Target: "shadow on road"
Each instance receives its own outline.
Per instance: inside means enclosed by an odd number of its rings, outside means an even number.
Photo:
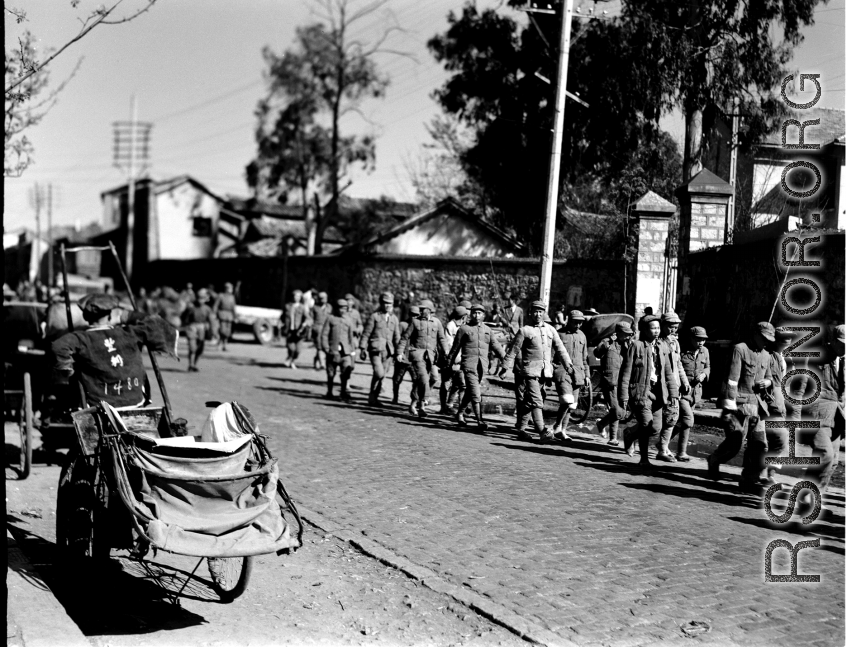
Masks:
[[[819,548],[840,555],[845,555],[845,542],[844,517],[834,517],[842,520],[837,523],[823,523],[817,522],[805,526],[795,519],[786,524],[779,525],[771,523],[762,512],[762,517],[753,519],[740,517],[727,517],[730,520],[768,530],[778,531],[795,535],[805,540],[817,537],[822,540]]]

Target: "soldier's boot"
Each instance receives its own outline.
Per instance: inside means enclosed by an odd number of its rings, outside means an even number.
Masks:
[[[628,456],[633,457],[635,453],[635,447],[636,435],[635,431],[631,428],[623,430],[623,443],[625,451]]]
[[[688,462],[692,459],[687,453],[687,447],[689,442],[690,432],[690,428],[685,428],[680,431],[677,449],[676,460],[684,462]]]
[[[516,427],[517,439],[528,442],[533,442],[534,438],[526,431],[526,427],[529,421],[529,413],[519,413],[516,422]]]
[[[557,415],[556,427],[554,429],[554,435],[558,440],[567,441],[573,439],[566,433],[570,415],[570,408],[566,407],[563,413],[561,407]]]
[[[619,428],[618,422],[615,421],[610,424],[609,431],[609,440],[607,441],[607,445],[616,446],[620,446],[621,443],[618,437],[619,436],[618,432]]]
[[[484,422],[482,414],[481,403],[473,402],[471,405],[475,416],[477,420],[477,431],[480,433],[484,433],[488,429],[488,425]]]
[[[555,444],[556,439],[552,432],[548,430],[545,424],[543,416],[543,409],[539,408],[532,409],[531,415],[535,431],[539,434],[541,443]]]
[[[194,368],[194,353],[190,351],[188,353],[188,364],[187,371],[192,372]]]
[[[327,382],[327,392],[325,397],[328,399],[334,399],[333,390],[334,383],[334,379],[328,377]]]
[[[668,448],[672,432],[672,428],[662,429],[656,447],[658,451],[657,452],[656,459],[666,462],[676,462],[675,457],[670,452]]]
[[[392,399],[392,404],[399,404],[399,392],[401,384],[401,381],[395,380],[397,379],[392,379],[392,388],[393,392]]]
[[[443,415],[448,415],[451,413],[450,409],[448,405],[449,401],[449,388],[446,381],[442,380],[442,382],[439,388],[439,392],[440,408],[439,413]]]
[[[345,401],[351,401],[352,397],[348,390],[347,386],[349,378],[342,377],[341,379],[340,398]]]

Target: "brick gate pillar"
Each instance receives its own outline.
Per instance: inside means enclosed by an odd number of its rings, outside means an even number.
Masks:
[[[649,191],[630,205],[630,213],[634,216],[638,234],[638,240],[636,266],[635,312],[636,321],[642,316],[645,307],[650,306],[658,313],[663,311],[664,307],[662,301],[665,276],[665,253],[670,221],[676,210],[676,206],[652,191]]]
[[[675,193],[680,204],[679,249],[679,279],[677,283],[677,310],[682,316],[687,308],[687,301],[689,293],[689,279],[687,271],[689,254],[705,248],[723,245],[729,199],[735,192],[731,185],[707,169],[703,169],[690,180],[676,189]]]

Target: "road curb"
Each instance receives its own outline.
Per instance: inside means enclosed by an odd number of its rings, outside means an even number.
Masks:
[[[37,570],[30,562],[7,526],[7,627],[15,627],[15,636],[6,636],[11,644],[19,644],[28,647],[91,647],[91,644],[71,618],[41,577]]]
[[[322,531],[342,539],[369,556],[402,572],[435,592],[446,595],[480,615],[493,622],[500,625],[524,639],[535,644],[551,647],[577,647],[576,643],[568,640],[541,626],[526,619],[492,600],[469,589],[449,583],[435,572],[400,556],[374,541],[363,537],[362,533],[346,527],[318,513],[298,505],[298,509],[302,518]]]

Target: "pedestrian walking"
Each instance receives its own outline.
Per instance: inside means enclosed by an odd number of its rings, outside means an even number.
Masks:
[[[456,423],[463,427],[467,425],[464,414],[467,406],[471,406],[477,422],[477,432],[484,433],[488,427],[483,419],[482,404],[482,384],[488,369],[489,355],[491,351],[502,360],[505,356],[504,350],[497,340],[492,330],[483,322],[485,311],[481,304],[471,305],[470,321],[460,327],[453,342],[447,361],[448,365],[454,365],[457,361],[464,377],[465,388],[456,413]]]
[[[660,320],[660,341],[667,347],[669,360],[671,364],[671,372],[677,386],[678,392],[681,398],[688,394],[691,388],[681,360],[681,350],[677,336],[678,331],[681,321],[678,315],[671,311],[662,314]],[[669,450],[669,444],[675,427],[680,417],[680,399],[672,399],[664,405],[662,427],[656,446],[657,450],[656,458],[665,462],[676,462],[676,458]]]
[[[348,383],[354,369],[353,357],[355,353],[356,346],[352,323],[348,315],[348,302],[344,299],[338,299],[337,304],[338,315],[328,315],[324,323],[321,334],[321,347],[326,355],[327,392],[326,398],[334,399],[333,389],[335,376],[340,368],[340,398],[348,402],[351,398],[348,388]]]
[[[444,353],[440,358],[439,366],[441,373],[441,382],[439,391],[440,401],[440,414],[447,415],[451,414],[450,406],[455,397],[461,402],[465,392],[465,377],[456,358],[449,362],[448,353]],[[451,349],[459,328],[467,322],[468,309],[460,304],[453,311],[444,327],[445,331],[446,347]]]
[[[557,331],[549,324],[545,322],[547,304],[539,299],[531,303],[530,312],[530,324],[520,327],[511,343],[501,366],[499,377],[504,378],[508,370],[514,366],[516,406],[516,428],[518,439],[528,441],[534,440],[526,430],[530,418],[542,442],[554,443],[557,439],[546,428],[543,417],[543,408],[546,395],[546,387],[552,383],[555,361],[561,361],[566,368],[570,367],[571,360]]]
[[[359,342],[360,358],[364,361],[370,357],[373,373],[369,393],[368,404],[373,407],[382,407],[379,398],[381,394],[384,377],[391,369],[394,362],[394,355],[400,340],[400,322],[393,313],[393,306],[394,298],[392,293],[386,292],[380,296],[379,309],[370,315],[364,328],[362,336]]]
[[[187,282],[184,289],[179,293],[179,297],[183,302],[187,304],[193,304],[196,300],[196,295],[195,291],[191,282]]]
[[[313,362],[313,367],[317,370],[321,370],[325,368],[324,361],[324,352],[321,347],[320,339],[322,332],[323,326],[327,318],[332,312],[332,307],[328,302],[328,296],[326,292],[319,292],[315,303],[310,310],[310,318],[312,322],[311,333],[312,341],[315,347],[315,356]]]
[[[598,431],[603,438],[608,437],[607,445],[620,446],[618,435],[620,420],[624,414],[619,410],[618,397],[618,381],[623,359],[632,343],[634,332],[629,321],[616,323],[615,333],[610,337],[600,342],[593,352],[596,358],[600,359],[600,388],[608,409],[607,414],[597,422]],[[608,435],[605,430],[608,425],[609,430]]]
[[[357,342],[361,338],[364,328],[360,311],[358,309],[358,302],[356,298],[353,294],[349,293],[344,297],[348,304],[348,309],[347,316],[352,321],[354,328],[354,335]]]
[[[704,384],[710,379],[710,355],[705,343],[708,338],[705,328],[696,325],[689,330],[688,339],[688,347],[681,353],[681,363],[691,388],[689,392],[680,397],[680,410],[679,421],[671,436],[678,435],[677,448],[675,457],[677,461],[688,462],[692,459],[687,453],[690,434],[694,421],[693,411],[702,399]]]
[[[759,322],[752,330],[748,341],[736,344],[733,349],[727,376],[722,386],[722,410],[721,421],[725,434],[725,439],[707,459],[709,477],[717,481],[720,477],[719,466],[737,455],[746,439],[747,443],[739,486],[743,490],[757,494],[766,483],[761,481],[759,465],[768,445],[780,450],[781,435],[772,430],[765,430],[764,419],[768,414],[768,407],[763,398],[773,383],[770,354],[766,350],[767,343],[775,341],[775,329],[769,322]]]
[[[182,322],[185,328],[188,342],[188,372],[199,372],[197,364],[204,351],[207,338],[211,335],[211,326],[216,319],[214,313],[209,305],[209,298],[208,291],[202,287],[196,294],[194,302],[188,305],[182,314]]]
[[[409,359],[414,371],[413,375],[418,397],[412,404],[412,411],[417,405],[417,415],[422,418],[427,417],[428,413],[426,409],[428,402],[437,353],[439,349],[445,354],[449,353],[441,321],[431,315],[434,309],[432,301],[425,299],[419,303],[420,313],[419,317],[412,319],[410,324],[403,333],[397,351],[397,357],[402,357],[406,347],[410,348]]]
[[[651,466],[648,452],[651,435],[661,433],[663,413],[666,404],[679,397],[677,382],[672,373],[668,347],[658,339],[661,331],[659,317],[650,314],[643,319],[641,338],[630,345],[624,357],[619,376],[618,392],[620,411],[624,412],[630,405],[636,422],[635,428],[624,433],[624,447],[628,456],[634,456],[634,442],[638,442],[640,453],[639,467],[643,470],[649,470]]]
[[[311,324],[309,313],[302,301],[303,293],[296,289],[293,293],[293,300],[286,305],[283,315],[282,328],[285,334],[288,353],[287,362],[283,365],[289,368],[296,369],[296,362],[300,354],[304,337]]]
[[[230,282],[225,282],[223,292],[219,294],[213,305],[213,311],[218,321],[218,330],[222,351],[227,351],[227,345],[232,337],[236,306],[236,298],[234,292],[234,285]]]
[[[392,380],[393,393],[392,404],[399,404],[399,390],[406,372],[410,372],[411,377],[413,384],[411,391],[412,401],[410,408],[417,412],[417,405],[413,404],[416,399],[416,390],[414,386],[415,381],[414,374],[409,358],[410,347],[406,346],[403,356],[395,358]],[[408,319],[404,321],[400,321],[400,329],[401,337],[410,324],[412,319],[418,317],[420,313],[419,307],[416,305],[410,307],[408,311]]]
[[[580,329],[586,318],[580,310],[572,310],[569,314],[565,328],[558,333],[567,351],[571,361],[570,371],[562,362],[556,364],[553,377],[559,399],[559,406],[553,430],[553,434],[564,440],[571,440],[566,431],[571,411],[577,408],[577,397],[581,388],[585,382],[588,369],[587,342],[585,335]]]

